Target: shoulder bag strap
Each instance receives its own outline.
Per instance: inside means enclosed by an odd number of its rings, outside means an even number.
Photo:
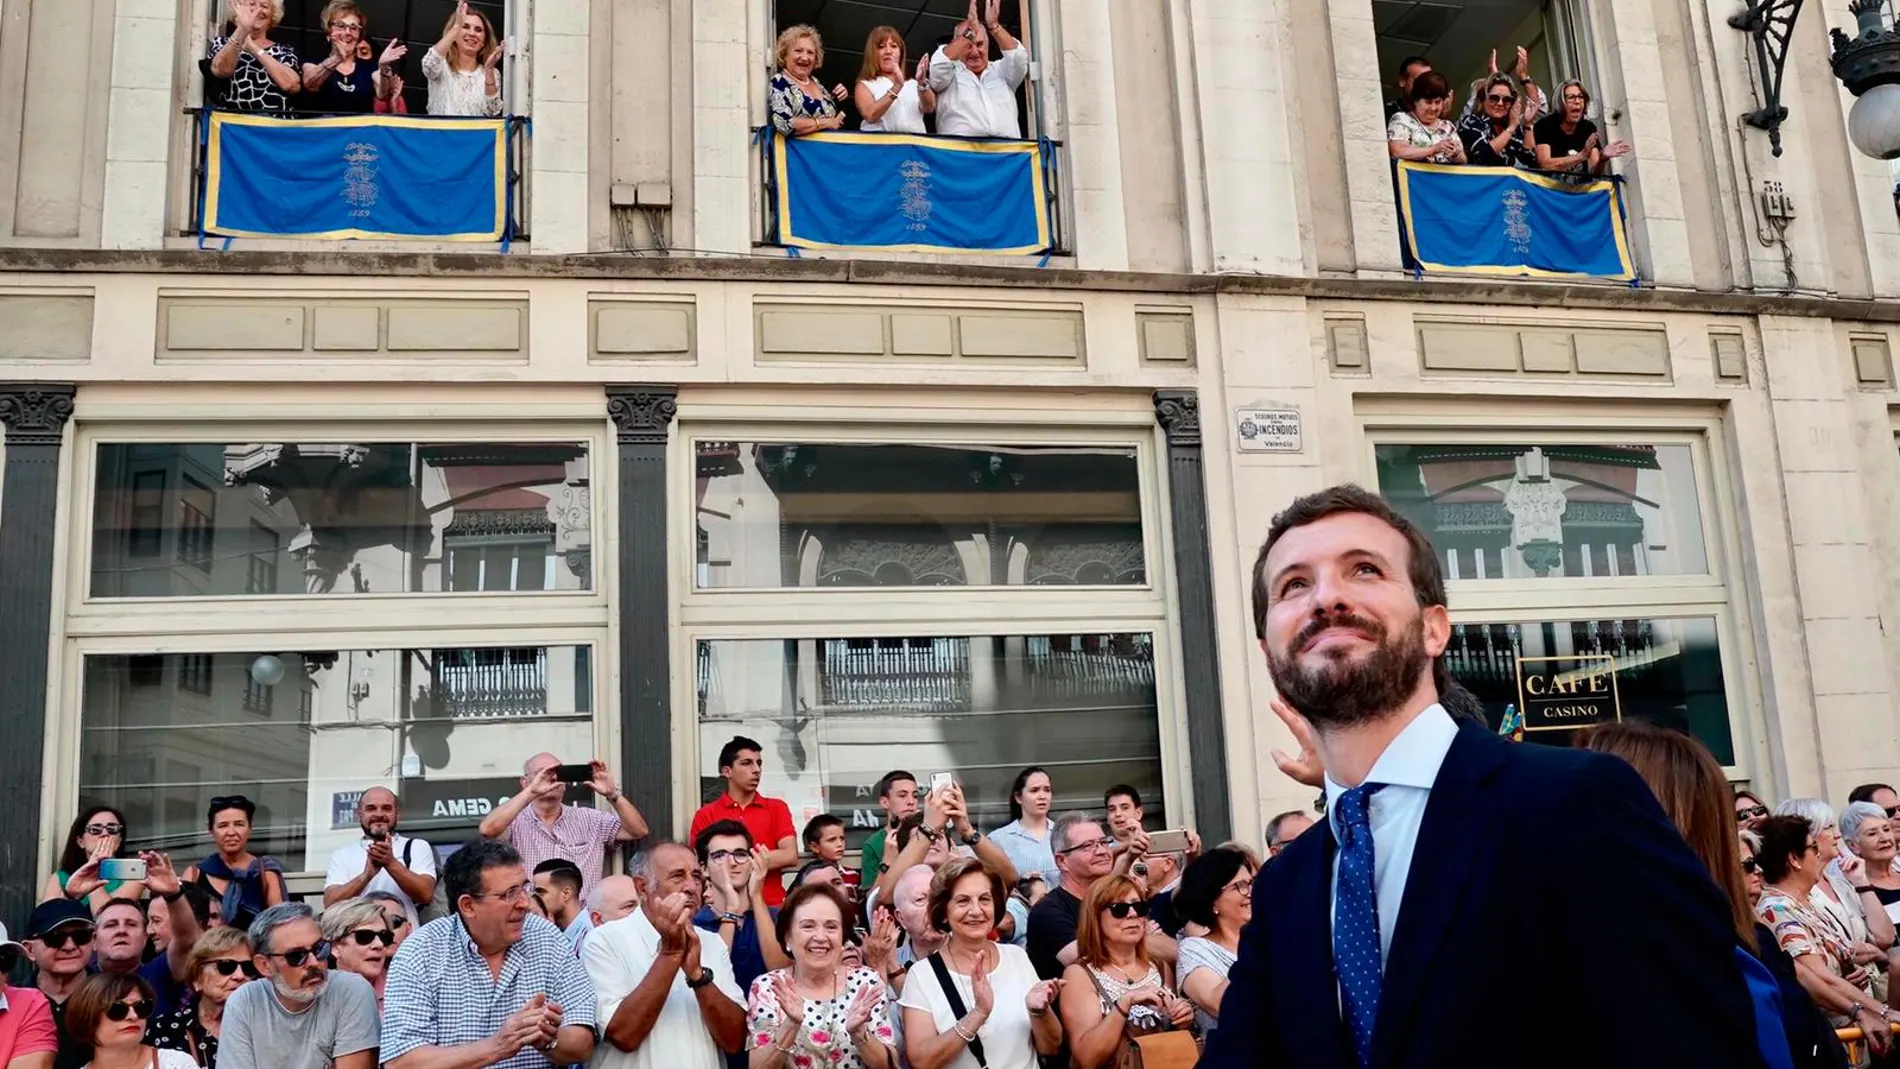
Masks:
[[[413,838],[405,838],[402,854],[402,860],[405,868],[412,868],[411,856],[414,840]]]
[[[968,1013],[967,1008],[942,957],[942,952],[938,951],[930,955],[928,960],[952,1011],[958,1021]],[[982,1042],[980,1038],[969,1041],[967,1045],[970,1053],[976,1060],[981,1069],[988,1069]]]

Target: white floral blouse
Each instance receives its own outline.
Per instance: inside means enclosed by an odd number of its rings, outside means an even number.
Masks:
[[[794,1069],[864,1069],[864,1065],[844,1027],[845,1018],[858,994],[867,987],[879,988],[883,995],[871,1012],[867,1028],[876,1039],[888,1045],[896,1045],[889,1010],[889,995],[876,971],[860,967],[845,977],[838,997],[827,1000],[805,999],[802,1029],[786,1061]],[[759,976],[751,986],[748,998],[748,1050],[773,1046],[783,1018],[773,986],[775,977],[790,975],[787,969]]]

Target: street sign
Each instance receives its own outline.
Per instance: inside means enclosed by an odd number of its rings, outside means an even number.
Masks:
[[[1236,414],[1236,430],[1238,446],[1241,452],[1296,453],[1303,451],[1301,412],[1292,408],[1252,408],[1238,410]]]

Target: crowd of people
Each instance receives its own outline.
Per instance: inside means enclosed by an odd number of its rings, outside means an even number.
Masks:
[[[1512,167],[1552,172],[1594,175],[1606,174],[1613,159],[1629,154],[1630,146],[1624,141],[1606,138],[1588,114],[1592,97],[1582,81],[1570,78],[1556,87],[1556,108],[1532,77],[1528,51],[1519,46],[1513,71],[1500,72],[1496,50],[1492,51],[1488,73],[1472,85],[1463,110],[1454,121],[1457,100],[1450,81],[1423,56],[1406,57],[1398,68],[1394,99],[1388,102],[1387,146],[1392,159],[1447,164]]]
[[[401,799],[386,787],[363,791],[355,808],[361,835],[330,856],[320,908],[293,895],[280,864],[250,849],[255,805],[241,795],[212,798],[204,818],[211,853],[181,871],[164,852],[129,852],[125,814],[105,805],[78,814],[18,942],[0,930],[0,965],[32,964],[31,985],[3,989],[0,1064],[8,1069],[530,1069],[587,1065],[603,1069],[1122,1069],[1131,1064],[1212,1066],[1524,1065],[1576,1067],[1709,1065],[1829,1069],[1887,1059],[1899,992],[1900,794],[1882,782],[1856,787],[1838,813],[1823,800],[1732,791],[1717,760],[1693,737],[1636,719],[1589,727],[1574,748],[1512,742],[1494,732],[1442,670],[1450,629],[1440,565],[1424,535],[1376,495],[1347,486],[1304,497],[1276,519],[1255,566],[1254,624],[1300,752],[1274,763],[1325,799],[1320,820],[1292,810],[1270,820],[1266,854],[1150,820],[1139,788],[1117,783],[1079,811],[1047,767],[1024,767],[1009,787],[1009,822],[984,833],[955,773],[886,772],[873,790],[883,819],[850,868],[846,822],[826,813],[796,829],[787,802],[763,794],[764,747],[737,735],[716,756],[723,789],[692,816],[688,842],[658,838],[601,761],[572,766],[546,753],[526,760],[517,793],[482,820],[477,838],[444,852],[400,831]],[[624,875],[608,865],[618,846],[639,844]],[[600,804],[568,804],[564,792],[583,783]]]

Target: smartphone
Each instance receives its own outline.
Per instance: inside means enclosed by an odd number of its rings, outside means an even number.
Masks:
[[[932,774],[929,785],[929,792],[934,793],[948,789],[955,784],[954,773],[945,771]]]
[[[1149,855],[1184,853],[1189,845],[1185,831],[1173,830],[1166,830],[1149,834]]]
[[[147,864],[140,858],[109,858],[101,861],[99,868],[100,878],[106,881],[144,881],[147,876]]]
[[[556,767],[555,776],[560,782],[578,784],[589,782],[594,778],[591,763],[579,763],[577,764],[563,764]]]

